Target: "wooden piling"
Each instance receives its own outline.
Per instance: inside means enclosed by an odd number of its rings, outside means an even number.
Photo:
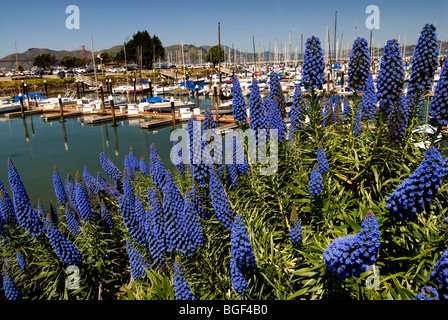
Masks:
[[[152,82],[149,78],[149,85],[150,93],[150,97],[153,97],[153,95]]]
[[[196,107],[199,108],[199,95],[198,90],[198,86],[197,84],[195,88],[196,96]]]
[[[60,93],[58,96],[58,100],[60,108],[60,122],[65,122],[63,109],[63,105],[61,96]]]
[[[175,112],[174,100],[172,97],[170,100],[171,105],[171,109],[172,125],[174,131],[176,129]]]
[[[102,84],[100,84],[100,94],[101,98],[102,108],[103,113],[105,113],[105,108],[104,93]]]
[[[111,95],[113,94],[112,87],[112,81],[113,80],[109,79],[109,91]]]
[[[46,80],[44,80],[44,85],[46,98],[48,98],[48,90]]]
[[[216,113],[215,116],[215,123],[218,123],[219,121],[219,106],[218,101],[217,88],[218,87],[214,86],[214,100]]]
[[[19,93],[19,98],[21,110],[21,117],[24,118],[25,118],[24,110],[23,101],[23,97],[21,93]]]
[[[24,93],[26,94],[27,102],[27,108],[30,108],[31,107],[29,97],[28,88],[26,83],[24,83]]]

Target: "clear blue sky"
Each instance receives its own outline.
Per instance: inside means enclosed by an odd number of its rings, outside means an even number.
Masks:
[[[345,46],[351,47],[355,34],[355,26],[358,36],[362,36],[369,40],[370,31],[364,25],[369,14],[365,13],[367,5],[375,4],[380,8],[380,29],[373,31],[374,43],[383,46],[386,40],[400,37],[402,45],[406,35],[406,44],[415,44],[421,30],[425,23],[434,23],[435,16],[438,38],[448,41],[448,1],[444,0],[309,0],[305,1],[299,0],[211,0],[203,1],[191,0],[173,1],[169,0],[147,1],[123,0],[90,0],[10,1],[0,0],[0,58],[14,52],[14,43],[17,43],[18,52],[23,52],[30,48],[47,48],[57,50],[70,50],[81,49],[83,44],[90,51],[92,36],[95,50],[106,49],[115,45],[121,44],[139,30],[148,30],[151,35],[156,34],[165,46],[180,43],[202,45],[213,45],[218,43],[218,20],[221,25],[221,43],[242,50],[252,51],[252,39],[254,35],[257,52],[259,43],[262,49],[268,50],[270,42],[272,50],[276,41],[282,47],[289,42],[289,35],[291,31],[291,50],[297,47],[300,53],[300,37],[302,33],[305,40],[312,35],[319,36],[324,43],[327,24],[333,39],[335,10],[338,12],[337,34],[340,39],[342,31]],[[65,13],[66,7],[72,4],[78,6],[80,11],[80,30],[66,29],[65,22],[69,14]]]

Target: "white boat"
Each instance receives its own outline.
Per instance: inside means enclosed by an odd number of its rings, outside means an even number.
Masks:
[[[220,104],[218,107],[218,114],[231,114],[233,113],[232,102],[233,101],[229,100]],[[216,107],[214,106],[210,108],[210,110],[212,114],[216,114]]]
[[[173,92],[176,88],[175,86],[157,86],[154,91],[154,92],[156,95],[165,94]]]
[[[59,108],[59,99],[60,98],[56,97],[55,98],[51,98],[43,99],[39,100],[38,103],[39,107],[43,109],[50,109]],[[61,98],[61,101],[63,106],[69,105],[73,105],[77,104],[76,93],[70,90],[71,91],[67,91]]]
[[[133,90],[133,86],[127,85],[123,85],[112,88],[112,92],[116,94],[123,94],[127,93],[128,90]]]
[[[146,111],[149,112],[156,112],[167,113],[171,112],[171,101],[162,98],[158,96],[150,98],[144,98],[137,106],[140,112]],[[188,101],[184,102],[184,101],[178,99],[174,99],[174,106],[176,111],[180,109],[184,109],[186,108],[190,109],[195,107],[195,103]]]
[[[8,113],[10,112],[19,111],[21,107],[20,104],[21,103],[15,103],[4,102],[0,103],[0,114]]]

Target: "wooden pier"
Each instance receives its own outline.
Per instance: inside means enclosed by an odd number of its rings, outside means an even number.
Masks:
[[[20,111],[16,112],[5,113],[5,117],[9,119],[16,118],[18,118],[22,117],[22,112]],[[43,112],[43,110],[39,109],[31,109],[33,110],[28,110],[24,111],[24,115],[27,116],[38,114],[44,113]]]
[[[86,122],[88,124],[97,124],[107,122],[112,122],[113,119],[112,115],[104,115],[106,116],[101,116],[93,118],[87,119]],[[128,118],[128,115],[126,114],[118,114],[116,115],[115,116],[115,120],[124,120]]]
[[[41,118],[47,121],[60,120],[61,118],[61,114],[59,113],[53,113],[49,114],[43,114]],[[74,111],[72,112],[64,112],[63,117],[64,118],[76,117],[84,115],[83,114],[83,113],[79,111]]]
[[[225,131],[236,128],[239,126],[233,122],[232,123],[226,124],[222,126],[216,128],[218,134],[222,134],[226,132]]]
[[[154,120],[147,121],[140,124],[140,127],[143,129],[148,129],[162,126],[169,125],[173,124],[172,119],[152,119]],[[175,122],[178,123],[180,119],[176,119]]]

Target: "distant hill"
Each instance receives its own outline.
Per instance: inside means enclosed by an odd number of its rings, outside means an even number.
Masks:
[[[20,65],[26,70],[31,68],[35,57],[40,54],[45,53],[49,53],[55,55],[57,62],[65,56],[72,56],[82,58],[83,54],[82,50],[74,50],[70,51],[66,50],[53,50],[45,48],[31,48],[22,53],[18,53],[17,56]],[[190,44],[183,44],[183,50],[184,58],[186,64],[197,64],[205,62],[205,56],[207,52],[212,46],[208,45],[202,45],[198,47]],[[165,57],[172,63],[179,63],[180,58],[179,56],[180,44],[165,46]],[[0,59],[0,68],[11,69],[16,69],[16,61],[15,52]],[[107,49],[98,50],[101,52],[106,52],[113,56],[124,47],[121,45],[117,45]],[[448,41],[442,41],[441,52],[444,56],[448,54]],[[409,57],[414,53],[415,45],[407,45],[405,50],[406,52],[406,56]],[[253,51],[236,51],[242,55],[247,56],[248,60],[252,60]],[[222,47],[228,55],[229,51],[233,54],[236,50],[235,50],[228,46],[221,44]],[[92,52],[86,49],[86,54],[87,58],[91,58]],[[261,56],[268,57],[269,52],[261,52]],[[376,51],[381,56],[383,52],[383,47]],[[294,51],[290,54],[294,57]],[[349,53],[345,52],[347,57]],[[255,53],[258,57],[258,52]],[[273,52],[270,53],[273,56]]]

